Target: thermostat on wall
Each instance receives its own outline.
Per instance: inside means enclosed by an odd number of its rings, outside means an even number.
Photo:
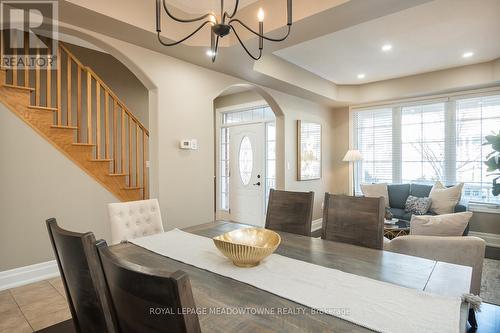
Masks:
[[[180,147],[181,149],[192,150],[197,150],[198,146],[197,145],[197,140],[195,139],[184,139],[180,141]]]

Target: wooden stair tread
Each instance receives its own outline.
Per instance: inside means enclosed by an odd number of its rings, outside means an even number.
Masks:
[[[59,110],[57,108],[53,108],[49,107],[39,106],[30,105],[29,104],[28,109],[33,109],[45,111],[56,112]]]
[[[80,146],[93,147],[97,146],[95,144],[83,143],[72,143],[73,146]]]
[[[22,90],[32,92],[36,90],[33,88],[28,87],[20,86],[9,84],[4,84],[1,86],[9,88]]]
[[[140,190],[144,188],[142,187],[125,187],[121,189],[125,190]]]
[[[89,161],[94,162],[111,162],[114,160],[110,159],[92,159]]]
[[[52,125],[51,128],[61,129],[74,130],[78,129],[78,127],[71,126],[59,125]]]
[[[116,174],[109,174],[109,176],[114,177],[124,176],[128,176],[128,174],[124,173],[120,173]]]

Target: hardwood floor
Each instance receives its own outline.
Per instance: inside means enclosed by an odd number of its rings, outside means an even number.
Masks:
[[[4,291],[0,291],[0,333],[21,333],[42,330],[41,333],[72,332],[71,323],[67,321],[71,316],[66,300],[62,283],[59,278],[56,278]],[[477,319],[479,326],[477,330],[469,328],[468,333],[496,333],[500,332],[500,307],[492,304],[483,303],[482,307],[482,311],[477,313]]]

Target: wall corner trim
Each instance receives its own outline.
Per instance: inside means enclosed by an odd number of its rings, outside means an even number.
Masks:
[[[17,287],[36,282],[59,276],[59,272],[57,264],[55,260],[51,260],[53,261],[49,261],[31,265],[17,268],[0,272],[0,291]]]

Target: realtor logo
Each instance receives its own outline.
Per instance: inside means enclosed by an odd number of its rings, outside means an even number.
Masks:
[[[57,59],[57,47],[58,33],[56,21],[58,17],[58,1],[54,0],[50,1],[18,0],[0,0],[0,15],[2,32],[1,61],[1,67],[23,69],[45,68],[49,67],[54,70]]]

